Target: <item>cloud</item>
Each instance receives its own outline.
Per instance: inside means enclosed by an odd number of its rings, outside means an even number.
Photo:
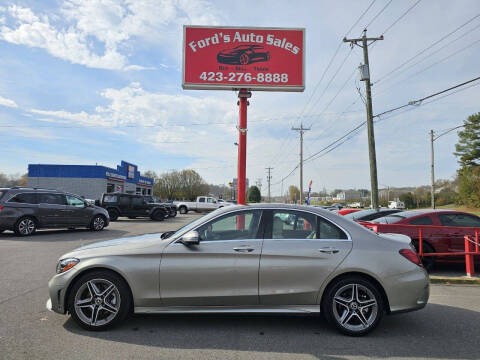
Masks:
[[[18,105],[13,100],[5,98],[1,96],[0,97],[0,106],[4,106],[14,108],[18,108]]]
[[[52,56],[77,64],[92,68],[115,70],[150,70],[154,68],[129,63],[126,53],[130,53],[137,38],[158,45],[167,45],[165,48],[178,50],[178,40],[182,33],[181,27],[184,23],[207,24],[217,24],[219,19],[213,6],[207,1],[165,0],[160,3],[155,0],[65,0],[57,13],[37,15],[31,9],[15,5],[0,9],[0,13],[7,15],[7,19],[2,15],[0,26],[0,39],[14,44],[46,49]]]

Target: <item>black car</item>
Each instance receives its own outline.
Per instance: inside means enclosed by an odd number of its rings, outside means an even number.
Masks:
[[[404,210],[396,209],[383,208],[379,209],[367,209],[355,212],[354,212],[344,215],[345,218],[356,221],[370,221],[389,215],[403,211]]]
[[[163,204],[150,203],[141,195],[137,195],[122,193],[104,193],[99,201],[99,205],[107,210],[111,221],[116,221],[120,217],[127,217],[132,219],[139,217],[148,217],[156,221],[162,221],[170,216],[170,208]]]
[[[109,225],[109,217],[108,212],[100,207],[88,203],[82,198],[76,195],[55,190],[20,187],[15,187],[11,188],[0,188],[0,232],[7,230],[13,231],[19,236],[26,236],[34,234],[37,229],[42,228],[70,228],[85,227],[89,228],[93,231],[99,231]]]
[[[265,51],[263,46],[259,45],[250,45],[241,45],[231,49],[227,49],[220,51],[217,55],[217,62],[225,64],[233,64],[246,65],[255,62],[270,61],[270,51]]]

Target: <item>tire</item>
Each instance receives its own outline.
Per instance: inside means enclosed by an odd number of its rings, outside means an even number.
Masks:
[[[384,305],[383,298],[377,286],[368,280],[358,276],[349,276],[338,280],[327,288],[324,294],[322,302],[322,311],[325,317],[330,324],[336,327],[338,331],[346,335],[353,336],[362,336],[367,334],[373,330],[380,322],[384,314]]]
[[[93,231],[101,231],[104,229],[106,221],[105,217],[101,215],[95,215],[90,224],[90,229]]]
[[[424,268],[428,271],[426,272],[430,272],[434,269],[436,261],[435,262],[435,257],[431,256],[427,256],[422,258],[421,258]],[[423,252],[426,253],[434,253],[435,251],[432,246],[431,246],[427,243],[424,242],[422,245],[423,247]],[[419,249],[419,242],[416,240],[412,242],[414,246],[418,253]]]
[[[176,217],[177,215],[177,211],[176,210],[171,213],[171,217]]]
[[[181,206],[179,209],[180,214],[187,214],[188,212],[188,210],[186,206]]]
[[[120,214],[119,214],[118,210],[114,209],[109,209],[107,210],[110,218],[110,221],[116,221],[118,218]]]
[[[28,236],[32,235],[36,232],[37,226],[36,220],[30,217],[26,216],[21,218],[15,223],[14,227],[14,231],[17,236]]]
[[[128,286],[122,278],[113,272],[101,270],[97,270],[86,274],[77,279],[71,288],[67,302],[67,307],[71,315],[75,322],[85,329],[89,330],[98,331],[112,327],[124,320],[129,314],[132,308],[132,299],[130,290]]]
[[[157,221],[163,221],[165,219],[165,215],[163,211],[161,210],[156,210],[152,213],[151,218],[152,220]]]

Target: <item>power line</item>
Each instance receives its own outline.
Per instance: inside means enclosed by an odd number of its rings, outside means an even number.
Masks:
[[[382,32],[382,35],[384,35],[394,26],[401,20],[415,7],[423,0],[418,0],[410,7],[398,18],[388,27]]]
[[[378,79],[375,83],[376,84],[380,83],[382,81],[386,78],[387,78],[392,74],[394,73],[413,60],[438,44],[456,32],[470,23],[477,18],[480,17],[480,14],[477,14],[466,22],[456,28],[452,31],[445,35],[422,50],[410,58],[405,61],[401,64],[389,72]],[[474,28],[468,32],[463,35],[462,37],[472,31],[477,28]],[[458,37],[457,40],[459,39]]]
[[[383,112],[375,115],[372,117],[380,117],[385,114],[401,109],[408,106],[415,105],[420,105],[423,101],[442,94],[465,85],[471,83],[480,79],[480,76],[475,78],[467,81],[438,92],[427,96],[420,99],[411,101],[406,104],[400,106]]]
[[[373,18],[365,27],[367,30],[373,22],[382,14],[387,7],[391,4],[393,0],[391,0],[374,16]]]

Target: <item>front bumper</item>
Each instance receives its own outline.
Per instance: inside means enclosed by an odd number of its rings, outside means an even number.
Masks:
[[[48,283],[49,293],[50,297],[48,302],[47,300],[47,309],[56,313],[65,314],[67,311],[66,306],[66,293],[69,285],[76,275],[77,270],[73,268],[63,273],[54,275]]]

